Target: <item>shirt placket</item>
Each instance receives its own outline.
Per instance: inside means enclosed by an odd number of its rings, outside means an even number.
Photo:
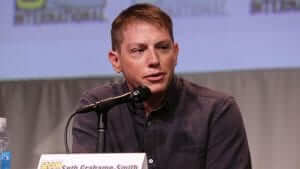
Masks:
[[[154,128],[155,127],[151,115],[146,119],[145,127],[144,140],[144,149],[147,155],[148,163],[148,168],[151,169],[156,169],[156,158],[154,150],[155,144],[156,136]]]

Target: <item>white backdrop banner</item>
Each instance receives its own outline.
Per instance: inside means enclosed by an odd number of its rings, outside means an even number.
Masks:
[[[117,14],[123,9],[135,3],[148,2],[158,5],[169,13],[174,21],[175,40],[179,42],[180,51],[177,72],[199,72],[265,68],[281,68],[300,67],[300,52],[299,48],[300,40],[300,0],[291,0],[287,1],[277,0],[270,1],[260,0],[245,0],[241,1],[229,0],[185,0],[118,0],[114,1],[102,0],[30,0],[0,1],[0,80],[19,79],[70,77],[109,75],[114,73],[107,59],[107,54],[111,47],[110,42],[110,24]]]

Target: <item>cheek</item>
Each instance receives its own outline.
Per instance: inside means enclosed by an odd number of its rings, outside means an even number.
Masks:
[[[144,67],[143,69],[143,64],[141,63],[136,62],[132,61],[134,62],[128,62],[124,64],[122,64],[122,68],[123,72],[127,77],[128,78],[133,79],[139,77],[140,74],[142,74]]]
[[[177,57],[171,56],[167,58],[167,56],[165,60],[164,59],[164,64],[167,69],[171,69],[175,67],[177,63],[176,58]]]

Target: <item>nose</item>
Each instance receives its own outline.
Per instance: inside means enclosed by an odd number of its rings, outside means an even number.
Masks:
[[[160,58],[158,53],[154,50],[150,50],[148,58],[148,65],[151,67],[156,67],[160,65]]]

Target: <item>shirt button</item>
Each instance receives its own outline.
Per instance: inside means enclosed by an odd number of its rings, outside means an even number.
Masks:
[[[146,123],[147,127],[150,127],[152,123],[150,122],[152,121],[147,121],[147,125]]]
[[[154,162],[154,161],[151,157],[148,161],[149,164],[153,164]]]

